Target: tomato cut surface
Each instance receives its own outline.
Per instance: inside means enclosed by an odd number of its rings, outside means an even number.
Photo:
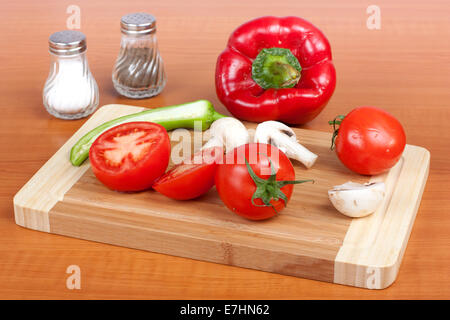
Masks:
[[[187,200],[196,198],[204,194],[214,186],[214,178],[217,165],[222,161],[223,149],[219,147],[209,148],[196,154],[191,158],[175,166],[164,175],[155,181],[153,188],[160,193],[170,198],[178,200]]]
[[[89,156],[92,169],[96,177],[104,184],[111,189],[119,191],[140,191],[150,188],[154,181],[164,173],[168,165],[170,156],[170,140],[165,128],[157,124],[148,122],[131,122],[114,127],[106,131],[95,140],[90,149]]]

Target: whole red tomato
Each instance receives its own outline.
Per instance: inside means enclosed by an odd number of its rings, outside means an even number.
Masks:
[[[402,155],[406,142],[406,138],[404,130],[399,121],[389,113],[379,108],[367,106],[362,106],[351,111],[340,123],[335,144],[338,157],[345,166],[354,172],[365,175],[375,175],[386,171],[395,165]]]
[[[104,184],[111,189],[119,191],[140,191],[150,188],[155,180],[163,174],[168,166],[171,148],[170,144],[170,140],[165,128],[158,124],[147,122],[132,122],[119,125],[106,131],[95,140],[90,149],[89,156],[92,169],[96,177]]]
[[[292,194],[294,183],[300,183],[306,181],[293,181],[295,177],[294,169],[290,161],[284,153],[274,146],[265,144],[255,143],[240,146],[227,153],[224,163],[218,166],[215,177],[215,182],[217,190],[221,199],[230,210],[239,215],[252,220],[260,220],[272,217],[285,208]]]

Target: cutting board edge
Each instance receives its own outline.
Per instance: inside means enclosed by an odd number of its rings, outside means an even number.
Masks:
[[[361,240],[361,230],[357,230],[361,221],[357,219],[353,219],[348,230],[343,244],[336,257],[334,271],[334,283],[370,289],[386,289],[394,283],[398,275],[399,270],[422,198],[429,172],[430,164],[430,152],[425,148],[408,144],[405,149],[405,160],[402,166],[394,192],[386,210],[386,214],[381,223],[390,225],[391,234],[379,234],[370,249],[372,254],[368,254],[368,247],[359,247],[351,244]],[[414,203],[409,203],[404,191],[409,187],[408,173],[413,172],[420,167],[420,171],[417,176],[418,183],[414,185],[411,198],[417,199]],[[398,211],[397,207],[404,207],[403,216],[403,221],[400,220],[401,216],[394,214]],[[415,157],[408,153],[417,153],[421,155],[418,162],[414,162]],[[392,241],[390,247],[386,250],[388,241]],[[393,226],[397,226],[396,230],[391,230]]]
[[[72,165],[69,160],[70,149],[83,135],[106,121],[128,114],[141,111],[146,108],[141,107],[112,104],[108,104],[99,108],[56,152],[28,181],[14,196],[13,201],[15,223],[20,226],[31,229],[44,232],[50,232],[50,227],[48,214],[51,209],[57,202],[62,200],[65,194],[81,177],[86,172],[89,167],[89,162],[87,161],[78,167]],[[51,194],[43,191],[45,186],[54,192]],[[59,176],[60,180],[55,178]]]
[[[333,279],[334,258],[337,250],[332,255],[328,256],[314,252],[293,252],[282,247],[276,249],[259,244],[253,245],[246,242],[227,238],[226,234],[219,237],[205,237],[204,233],[194,234],[188,234],[181,232],[176,228],[172,229],[165,228],[159,229],[155,226],[138,226],[132,223],[120,223],[100,220],[65,212],[56,206],[50,213],[50,219],[52,223],[51,233],[101,243],[178,257],[256,270],[332,283]],[[315,268],[305,267],[315,265]],[[167,218],[169,224],[171,219]]]

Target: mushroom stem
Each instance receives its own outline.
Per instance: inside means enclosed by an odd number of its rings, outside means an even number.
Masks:
[[[310,151],[299,143],[297,140],[295,132],[289,127],[281,122],[273,121],[266,121],[258,125],[255,134],[255,142],[271,144],[277,147],[289,157],[298,161],[305,165],[308,168],[312,167],[318,156]]]
[[[300,162],[306,166],[304,167],[310,168],[313,166],[318,157],[318,156],[294,140],[289,138],[282,139],[283,148],[280,144],[280,149],[290,158],[294,159]]]

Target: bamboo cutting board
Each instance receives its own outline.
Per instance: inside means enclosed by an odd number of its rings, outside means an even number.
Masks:
[[[30,180],[14,197],[15,220],[18,225],[36,230],[122,246],[196,259],[330,282],[373,289],[387,288],[396,278],[420,202],[428,174],[430,154],[425,148],[407,145],[400,161],[387,173],[379,176],[365,177],[352,173],[343,166],[329,148],[331,133],[294,129],[302,143],[319,157],[312,169],[305,169],[300,163],[294,162],[297,179],[314,179],[315,183],[297,185],[287,208],[274,218],[260,222],[249,221],[232,213],[223,205],[214,188],[205,195],[195,200],[181,202],[169,199],[153,191],[134,193],[120,193],[108,190],[93,176],[88,160],[80,167],[73,167],[69,161],[69,152],[74,143],[89,130],[106,121],[124,115],[140,111],[145,108],[120,105],[108,105],[99,109]],[[382,207],[371,216],[357,219],[348,218],[335,210],[328,199],[327,189],[350,180],[355,182],[382,181],[386,182],[387,192]]]

